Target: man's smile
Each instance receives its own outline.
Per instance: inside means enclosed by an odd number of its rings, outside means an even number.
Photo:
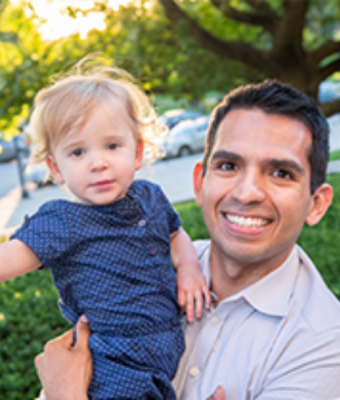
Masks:
[[[258,217],[248,217],[227,213],[223,215],[225,216],[225,217],[231,224],[247,228],[260,228],[270,224],[271,221],[269,219]]]

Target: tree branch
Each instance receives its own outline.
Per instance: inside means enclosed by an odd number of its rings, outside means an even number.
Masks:
[[[0,32],[0,42],[17,43],[18,43],[19,37],[17,33],[15,32]]]
[[[300,1],[283,0],[283,4],[284,12],[277,30],[277,34],[275,37],[275,42],[273,47],[280,51],[281,49],[285,49],[290,48],[292,44],[296,45],[297,43],[301,45],[302,41],[302,34],[305,23],[305,16],[308,9],[309,3],[310,0],[298,0]]]
[[[241,22],[252,25],[256,25],[260,26],[267,31],[272,34],[275,32],[275,29],[278,22],[278,18],[275,14],[271,13],[269,14],[265,11],[256,9],[258,10],[252,13],[250,12],[242,12],[230,6],[228,1],[223,3],[223,0],[211,0],[212,4],[221,11],[224,16],[239,22]]]
[[[320,61],[333,54],[340,51],[340,42],[338,41],[329,40],[324,43],[309,53],[310,58],[314,61],[316,65],[320,63]]]
[[[258,50],[246,43],[233,41],[224,41],[214,36],[197,24],[197,22],[192,19],[178,6],[174,0],[159,0],[162,5],[169,20],[176,22],[181,19],[185,19],[189,24],[191,33],[196,39],[202,47],[212,51],[221,57],[237,60],[249,65],[263,72],[269,76],[273,76],[275,73],[276,67],[270,60],[266,52]]]
[[[340,112],[340,99],[338,99],[331,102],[326,103],[322,104],[319,104],[319,107],[322,111],[326,117],[330,116],[336,113]]]
[[[275,12],[269,5],[267,0],[244,0],[255,10],[256,10],[262,14],[272,18],[278,18],[278,16]]]
[[[318,73],[319,79],[320,82],[340,69],[340,58],[338,58],[324,67],[319,69]]]

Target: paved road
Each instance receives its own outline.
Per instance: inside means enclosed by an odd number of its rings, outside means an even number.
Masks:
[[[331,151],[335,150],[340,149],[340,113],[335,115],[334,115],[328,119],[329,124],[330,128],[330,149]]]
[[[6,195],[9,191],[15,187],[20,184],[19,177],[18,167],[16,162],[11,162],[9,163],[0,163],[0,198],[1,198]]]

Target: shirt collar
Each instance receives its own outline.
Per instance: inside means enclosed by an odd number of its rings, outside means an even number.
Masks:
[[[279,267],[258,281],[232,296],[231,296],[224,300],[221,304],[228,302],[235,301],[242,298],[258,311],[274,316],[283,317],[287,315],[289,305],[293,292],[300,264],[297,247],[295,246],[286,261]],[[206,268],[203,272],[208,282],[210,282],[210,268]],[[209,266],[210,250],[203,255],[209,258],[202,263],[203,266]]]

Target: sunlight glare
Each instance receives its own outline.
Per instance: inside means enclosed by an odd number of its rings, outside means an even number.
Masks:
[[[83,11],[90,10],[93,6],[94,0],[32,0],[32,5],[37,15],[46,21],[40,24],[39,31],[44,40],[54,40],[74,34],[79,34],[82,39],[86,38],[89,31],[93,29],[104,30],[106,26],[105,23],[105,14],[102,12],[89,12],[86,16],[79,12],[76,13],[76,19],[69,16],[65,11],[67,7],[71,7],[78,8]],[[108,0],[107,2],[108,6],[116,10],[120,7],[132,2],[131,0]]]

